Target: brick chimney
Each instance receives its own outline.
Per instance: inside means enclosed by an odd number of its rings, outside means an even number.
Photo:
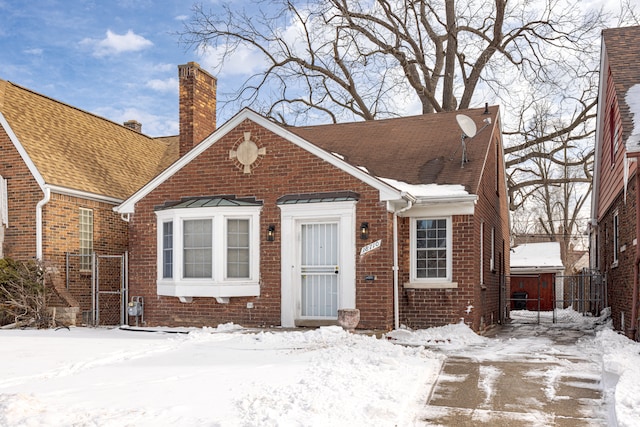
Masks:
[[[141,133],[142,126],[143,125],[135,120],[129,120],[125,122],[124,121],[123,125],[128,128],[133,130],[139,133]]]
[[[186,64],[178,66],[179,76],[179,125],[180,157],[208,136],[216,129],[216,95],[217,79],[204,70],[195,62],[190,62]]]

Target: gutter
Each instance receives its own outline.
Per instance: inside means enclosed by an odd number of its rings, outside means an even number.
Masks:
[[[44,195],[43,199],[38,202],[36,206],[36,259],[39,261],[43,261],[43,219],[42,210],[44,206],[50,201],[50,196],[51,192],[49,187],[45,186],[43,189]]]
[[[407,201],[407,205],[399,210],[394,210],[393,215],[393,277],[394,297],[393,295],[394,303],[394,329],[399,329],[399,280],[398,273],[399,269],[398,262],[398,226],[397,219],[399,214],[411,209],[416,200],[414,197],[407,193],[401,193],[401,197]]]
[[[479,197],[475,194],[464,194],[466,195],[450,196],[423,196],[416,199],[418,204],[433,204],[462,203],[476,203]]]

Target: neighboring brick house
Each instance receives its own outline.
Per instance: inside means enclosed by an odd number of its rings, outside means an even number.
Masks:
[[[0,256],[22,261],[40,259],[48,269],[56,290],[52,295],[52,306],[74,307],[76,311],[85,312],[91,310],[91,254],[112,255],[125,253],[128,243],[128,226],[113,209],[167,166],[178,157],[177,138],[153,139],[137,131],[54,100],[7,81],[0,80]],[[65,253],[73,254],[75,266],[81,273],[67,287]],[[128,122],[129,126],[140,126],[135,122]]]
[[[200,143],[183,129],[210,129],[212,117],[181,115],[181,158],[116,208],[129,222],[129,295],[143,298],[146,325],[199,326],[230,322],[251,326],[280,325],[286,327],[335,323],[338,308],[360,309],[360,328],[387,329],[403,324],[415,329],[464,321],[478,331],[500,321],[508,302],[509,226],[499,107],[484,108],[367,122],[301,127],[283,127],[245,108]],[[208,104],[207,87],[212,86],[211,77],[194,64],[190,74],[197,80],[194,105]],[[475,137],[465,139],[467,162],[462,162],[461,132],[456,115],[465,114],[480,129]]]
[[[637,243],[640,232],[640,218],[637,214],[637,202],[640,188],[638,184],[637,159],[640,154],[640,129],[635,128],[640,121],[638,101],[640,97],[640,26],[633,27],[606,29],[602,34],[598,114],[597,121],[591,220],[591,266],[606,275],[608,294],[608,302],[611,307],[614,327],[633,338],[638,338],[638,266],[640,259],[640,248]]]

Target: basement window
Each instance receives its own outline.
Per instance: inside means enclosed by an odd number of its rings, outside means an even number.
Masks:
[[[223,298],[245,296],[259,296],[259,230],[261,202],[241,201],[231,198],[209,198],[190,201],[156,209],[158,237],[157,264],[157,294],[180,297],[208,297]]]

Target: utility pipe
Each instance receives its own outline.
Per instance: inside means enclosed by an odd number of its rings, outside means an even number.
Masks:
[[[43,260],[43,217],[42,212],[43,206],[49,202],[50,198],[50,187],[44,187],[43,189],[44,195],[43,199],[38,202],[36,206],[36,258],[39,262]]]
[[[398,262],[398,226],[397,222],[398,214],[405,212],[413,206],[413,201],[406,196],[409,196],[404,193],[403,192],[402,197],[407,199],[407,206],[393,213],[393,255],[394,259],[393,272],[394,300],[394,329],[399,329],[399,280],[398,273],[399,269]]]

